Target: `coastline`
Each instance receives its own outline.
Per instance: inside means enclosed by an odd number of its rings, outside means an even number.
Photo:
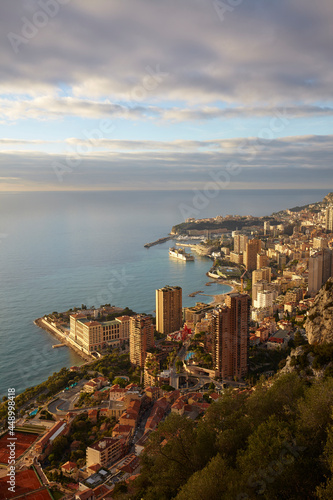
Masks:
[[[42,318],[37,318],[34,322],[34,324],[43,330],[51,334],[71,349],[77,354],[86,362],[90,362],[95,360],[96,359],[91,356],[90,356],[83,352],[69,341],[68,340],[65,335],[64,335],[57,329],[51,325],[48,325],[46,321]]]
[[[224,301],[226,296],[232,293],[238,292],[238,291],[237,287],[226,280],[219,280],[218,282],[221,284],[231,287],[231,290],[222,294],[217,294],[213,296],[213,301],[212,299],[211,304],[216,305],[222,304]]]

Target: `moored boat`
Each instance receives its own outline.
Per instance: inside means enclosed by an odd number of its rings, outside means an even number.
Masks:
[[[169,255],[183,261],[194,261],[194,256],[189,253],[185,252],[186,251],[182,248],[178,248],[172,247],[169,250]]]

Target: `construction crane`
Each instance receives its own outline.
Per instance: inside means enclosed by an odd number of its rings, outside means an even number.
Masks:
[[[243,274],[240,279],[241,283],[241,293],[243,293],[244,276],[245,275],[247,271],[245,270]]]

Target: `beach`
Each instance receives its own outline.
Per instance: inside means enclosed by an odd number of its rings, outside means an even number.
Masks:
[[[221,294],[217,294],[212,297],[214,297],[211,303],[214,305],[218,305],[223,303],[225,299],[225,298],[228,294],[237,292],[239,291],[236,286],[231,284],[227,281],[220,281],[218,282],[224,285],[227,285],[231,287],[231,290],[228,292]]]

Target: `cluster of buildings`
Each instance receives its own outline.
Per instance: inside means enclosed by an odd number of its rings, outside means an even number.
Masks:
[[[117,481],[134,479],[140,472],[140,455],[147,444],[149,436],[169,413],[176,413],[194,419],[205,412],[209,405],[201,393],[195,392],[183,395],[177,390],[167,392],[158,387],[148,387],[144,389],[134,384],[129,384],[124,388],[114,385],[108,388],[108,404],[106,408],[88,410],[87,416],[93,424],[95,429],[105,430],[109,428],[102,417],[111,416],[117,420],[111,431],[112,435],[106,435],[97,440],[86,448],[86,463],[84,467],[80,466],[74,460],[69,460],[60,466],[61,473],[71,481],[66,487],[66,493],[73,492],[72,498],[76,500],[98,500],[104,498],[112,498],[112,491]],[[71,437],[71,427],[78,415],[73,412],[68,412],[60,421],[56,422],[48,432],[38,440],[34,446],[36,460],[43,460],[51,454],[54,439],[60,435]],[[74,440],[70,446],[71,450],[77,449],[76,443],[81,444]],[[213,393],[212,400],[217,399],[220,395]],[[53,483],[46,480],[45,484],[51,487]]]
[[[92,394],[93,398],[106,401],[102,408],[88,410],[88,418],[98,426],[100,417],[114,417],[117,422],[109,433],[86,448],[86,469],[80,471],[75,462],[67,461],[61,468],[62,472],[77,482],[78,488],[74,496],[76,500],[97,500],[101,498],[112,498],[112,477],[124,479],[132,478],[141,471],[139,457],[150,435],[170,412],[194,419],[203,414],[209,406],[207,395],[192,391],[185,394],[171,388],[167,391],[163,386],[172,382],[172,369],[160,369],[160,361],[177,353],[178,343],[195,339],[212,359],[212,376],[224,380],[240,380],[248,373],[248,346],[263,344],[269,349],[283,348],[292,339],[296,324],[301,326],[318,290],[333,273],[333,206],[317,205],[297,211],[286,210],[267,220],[259,227],[249,226],[243,230],[229,233],[221,228],[221,255],[244,272],[239,284],[242,291],[244,273],[251,282],[251,294],[235,292],[227,294],[221,305],[198,303],[194,307],[182,308],[182,287],[168,285],[156,291],[156,328],[152,316],[143,314],[116,317],[110,321],[101,320],[98,315],[89,311],[80,311],[70,315],[69,339],[88,354],[105,351],[108,347],[122,347],[129,352],[131,363],[144,373],[144,389],[132,383],[123,388],[118,385],[105,388],[109,381],[104,377],[96,377],[85,384],[83,390]],[[54,439],[61,435],[68,436],[74,416],[70,412],[33,445],[37,455],[41,460],[51,452]],[[154,346],[154,328],[166,337],[160,345]],[[210,393],[212,401],[220,396],[216,393]]]
[[[277,324],[287,316],[294,317],[301,323],[307,310],[312,304],[311,300],[322,285],[333,273],[333,206],[315,206],[298,211],[287,210],[269,218],[258,226],[251,226],[251,217],[247,218],[248,225],[241,230],[221,233],[221,252],[224,260],[230,262],[230,269],[238,267],[241,289],[245,273],[247,281],[251,278],[251,297],[243,293],[232,293],[227,295],[223,304],[217,307],[199,303],[194,307],[182,308],[182,289],[178,286],[167,286],[156,290],[156,328],[151,315],[118,316],[111,321],[102,321],[82,311],[70,315],[69,339],[87,353],[102,352],[109,347],[122,347],[129,350],[131,363],[144,371],[148,356],[150,367],[145,375],[145,380],[150,383],[159,379],[160,383],[168,381],[168,374],[164,371],[158,378],[155,373],[160,371],[158,362],[152,367],[152,360],[149,354],[154,348],[154,330],[166,336],[169,341],[184,341],[193,334],[204,333],[203,346],[212,357],[215,376],[224,379],[242,379],[247,372],[249,344],[267,342],[281,346],[280,336],[287,335],[287,341],[291,333]],[[249,332],[249,324],[252,319],[258,327]],[[237,221],[237,216],[232,219]]]

